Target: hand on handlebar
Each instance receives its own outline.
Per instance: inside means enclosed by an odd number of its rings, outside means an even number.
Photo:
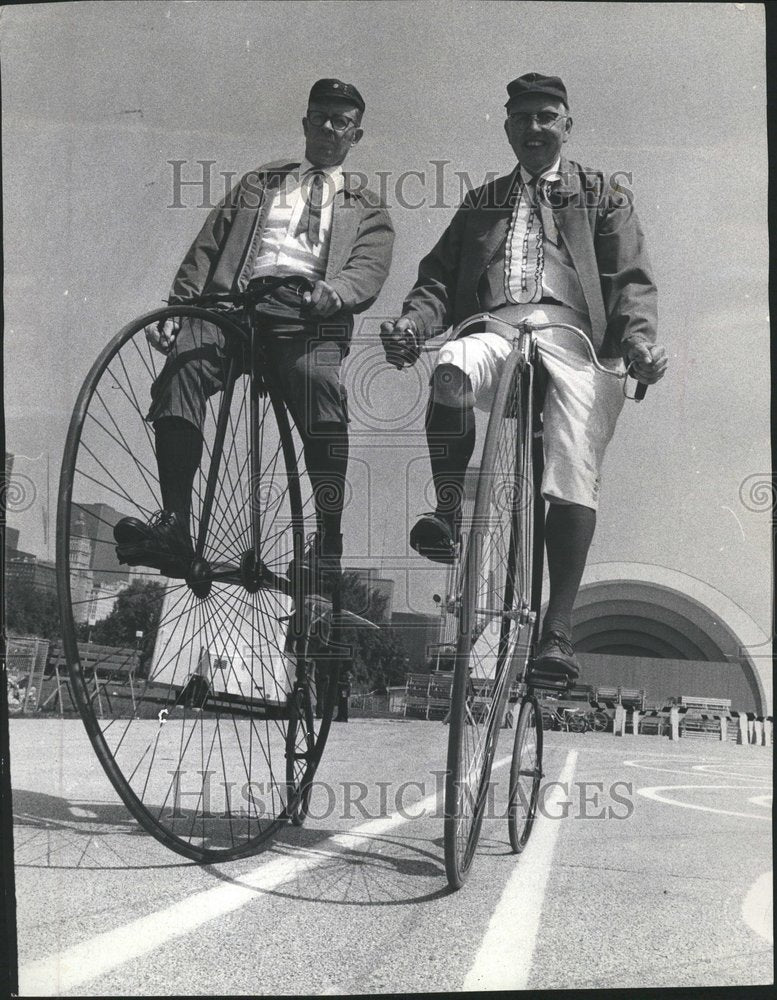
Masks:
[[[627,359],[629,374],[638,381],[647,385],[652,385],[659,381],[665,374],[668,364],[666,349],[662,346],[643,343],[637,343],[629,348]]]
[[[409,318],[404,316],[395,321],[383,321],[380,328],[380,336],[388,363],[401,370],[406,366],[414,365],[420,355],[420,345],[418,336],[413,323]]]
[[[180,322],[173,318],[169,318],[162,322],[146,327],[145,332],[147,340],[152,347],[161,353],[167,355],[171,351],[180,328]]]
[[[319,280],[314,285],[312,290],[304,292],[302,299],[303,306],[308,309],[313,315],[326,318],[341,310],[342,302],[337,292],[325,281]]]

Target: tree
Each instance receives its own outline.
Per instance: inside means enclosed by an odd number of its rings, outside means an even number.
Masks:
[[[136,642],[136,631],[143,631],[143,637],[139,647],[141,654],[141,672],[146,661],[151,657],[164,599],[165,589],[161,583],[154,581],[132,583],[119,594],[112,610],[106,618],[96,623],[91,630],[92,641],[103,644],[120,647],[133,647]]]
[[[12,578],[6,578],[6,622],[8,630],[19,634],[34,635],[51,640],[55,640],[61,637],[59,609],[56,594],[48,590],[38,587],[31,582]]]
[[[363,627],[359,628],[347,628],[343,630],[343,642],[352,650],[351,677],[354,688],[368,691],[383,690],[396,679],[404,677],[404,657],[400,647],[387,627],[380,627],[376,630]],[[356,574],[345,573],[342,580],[341,600],[343,609],[351,611],[377,624],[386,608],[387,597],[375,589],[368,588]]]
[[[341,590],[341,607],[377,624],[383,615],[388,600],[387,596],[382,594],[376,588],[369,589],[360,579],[356,573],[346,573],[342,575]]]

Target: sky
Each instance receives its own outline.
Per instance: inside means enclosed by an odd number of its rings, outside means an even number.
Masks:
[[[211,161],[212,198],[223,190],[223,174],[236,176],[268,160],[303,153],[301,122],[310,85],[318,77],[335,76],[356,84],[365,99],[364,138],[346,163],[386,190],[397,235],[392,272],[376,305],[362,318],[344,376],[350,392],[352,426],[351,501],[345,515],[346,563],[376,566],[397,580],[395,609],[435,612],[429,595],[443,584],[406,546],[407,529],[429,505],[423,423],[427,375],[421,368],[400,374],[381,363],[377,338],[380,319],[398,314],[418,265],[451,218],[465,182],[509,172],[514,161],[502,129],[506,82],[529,70],[558,74],[566,83],[575,125],[565,153],[583,164],[629,177],[659,286],[659,338],[669,352],[670,372],[639,406],[627,402],[605,464],[599,525],[588,562],[648,562],[684,572],[720,590],[771,634],[771,510],[756,486],[769,478],[769,358],[766,129],[763,9],[755,4],[403,2],[155,2],[16,5],[0,10],[5,296],[4,364],[6,448],[15,455],[16,491],[8,522],[21,530],[20,548],[46,556],[44,532],[47,456],[51,470],[50,547],[53,553],[54,500],[66,429],[77,391],[99,349],[126,321],[161,304],[179,263],[206,216],[197,186],[183,189],[176,209],[172,161],[183,161],[182,178],[202,176],[198,161]]]

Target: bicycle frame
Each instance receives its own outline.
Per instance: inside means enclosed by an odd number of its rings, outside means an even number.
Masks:
[[[625,379],[630,375],[630,367],[623,372],[615,371],[600,364],[594,347],[589,337],[579,328],[565,322],[547,322],[539,323],[526,319],[513,325],[486,311],[472,316],[451,330],[439,346],[449,341],[462,338],[471,327],[486,325],[496,327],[495,331],[513,343],[515,349],[519,350],[526,363],[534,363],[539,345],[536,333],[546,330],[565,330],[576,336],[583,346],[594,369],[602,374],[624,380],[624,397],[639,402],[644,398],[648,385],[639,382],[633,397],[626,393]]]
[[[425,348],[426,352],[437,353],[443,344],[462,337],[475,327],[480,333],[484,327],[512,342],[512,349],[520,355],[520,364],[523,370],[529,370],[530,400],[529,416],[532,423],[532,474],[534,499],[533,550],[533,575],[530,605],[531,615],[532,645],[535,640],[541,609],[545,538],[544,529],[546,506],[541,490],[544,461],[542,442],[541,402],[539,398],[540,380],[535,377],[535,369],[539,362],[541,343],[538,333],[548,330],[564,330],[576,337],[583,347],[594,370],[604,375],[623,381],[625,397],[638,401],[643,398],[647,386],[640,382],[634,396],[626,394],[626,381],[629,371],[617,371],[604,366],[598,360],[594,346],[585,332],[570,324],[561,322],[537,323],[526,319],[515,324],[509,323],[490,313],[484,312],[472,316],[451,330],[439,346]],[[450,596],[454,589],[456,568],[454,564],[449,573],[447,590]],[[565,685],[548,682],[548,689],[564,689]],[[451,597],[443,605],[443,611],[451,606]]]

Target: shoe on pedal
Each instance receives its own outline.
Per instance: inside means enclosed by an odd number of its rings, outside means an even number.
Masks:
[[[117,557],[120,563],[132,566],[143,566],[160,570],[165,575],[171,577],[186,577],[195,555],[188,526],[188,515],[160,510],[147,523],[132,517],[122,518],[113,528]]]
[[[418,553],[429,560],[449,565],[455,561],[460,531],[460,515],[436,512],[430,512],[421,516],[412,529],[410,535],[410,545]]]
[[[531,668],[531,676],[541,675],[552,679],[556,678],[561,682],[568,681],[572,686],[580,675],[580,666],[575,654],[574,648],[570,640],[562,632],[550,631],[542,635]]]

